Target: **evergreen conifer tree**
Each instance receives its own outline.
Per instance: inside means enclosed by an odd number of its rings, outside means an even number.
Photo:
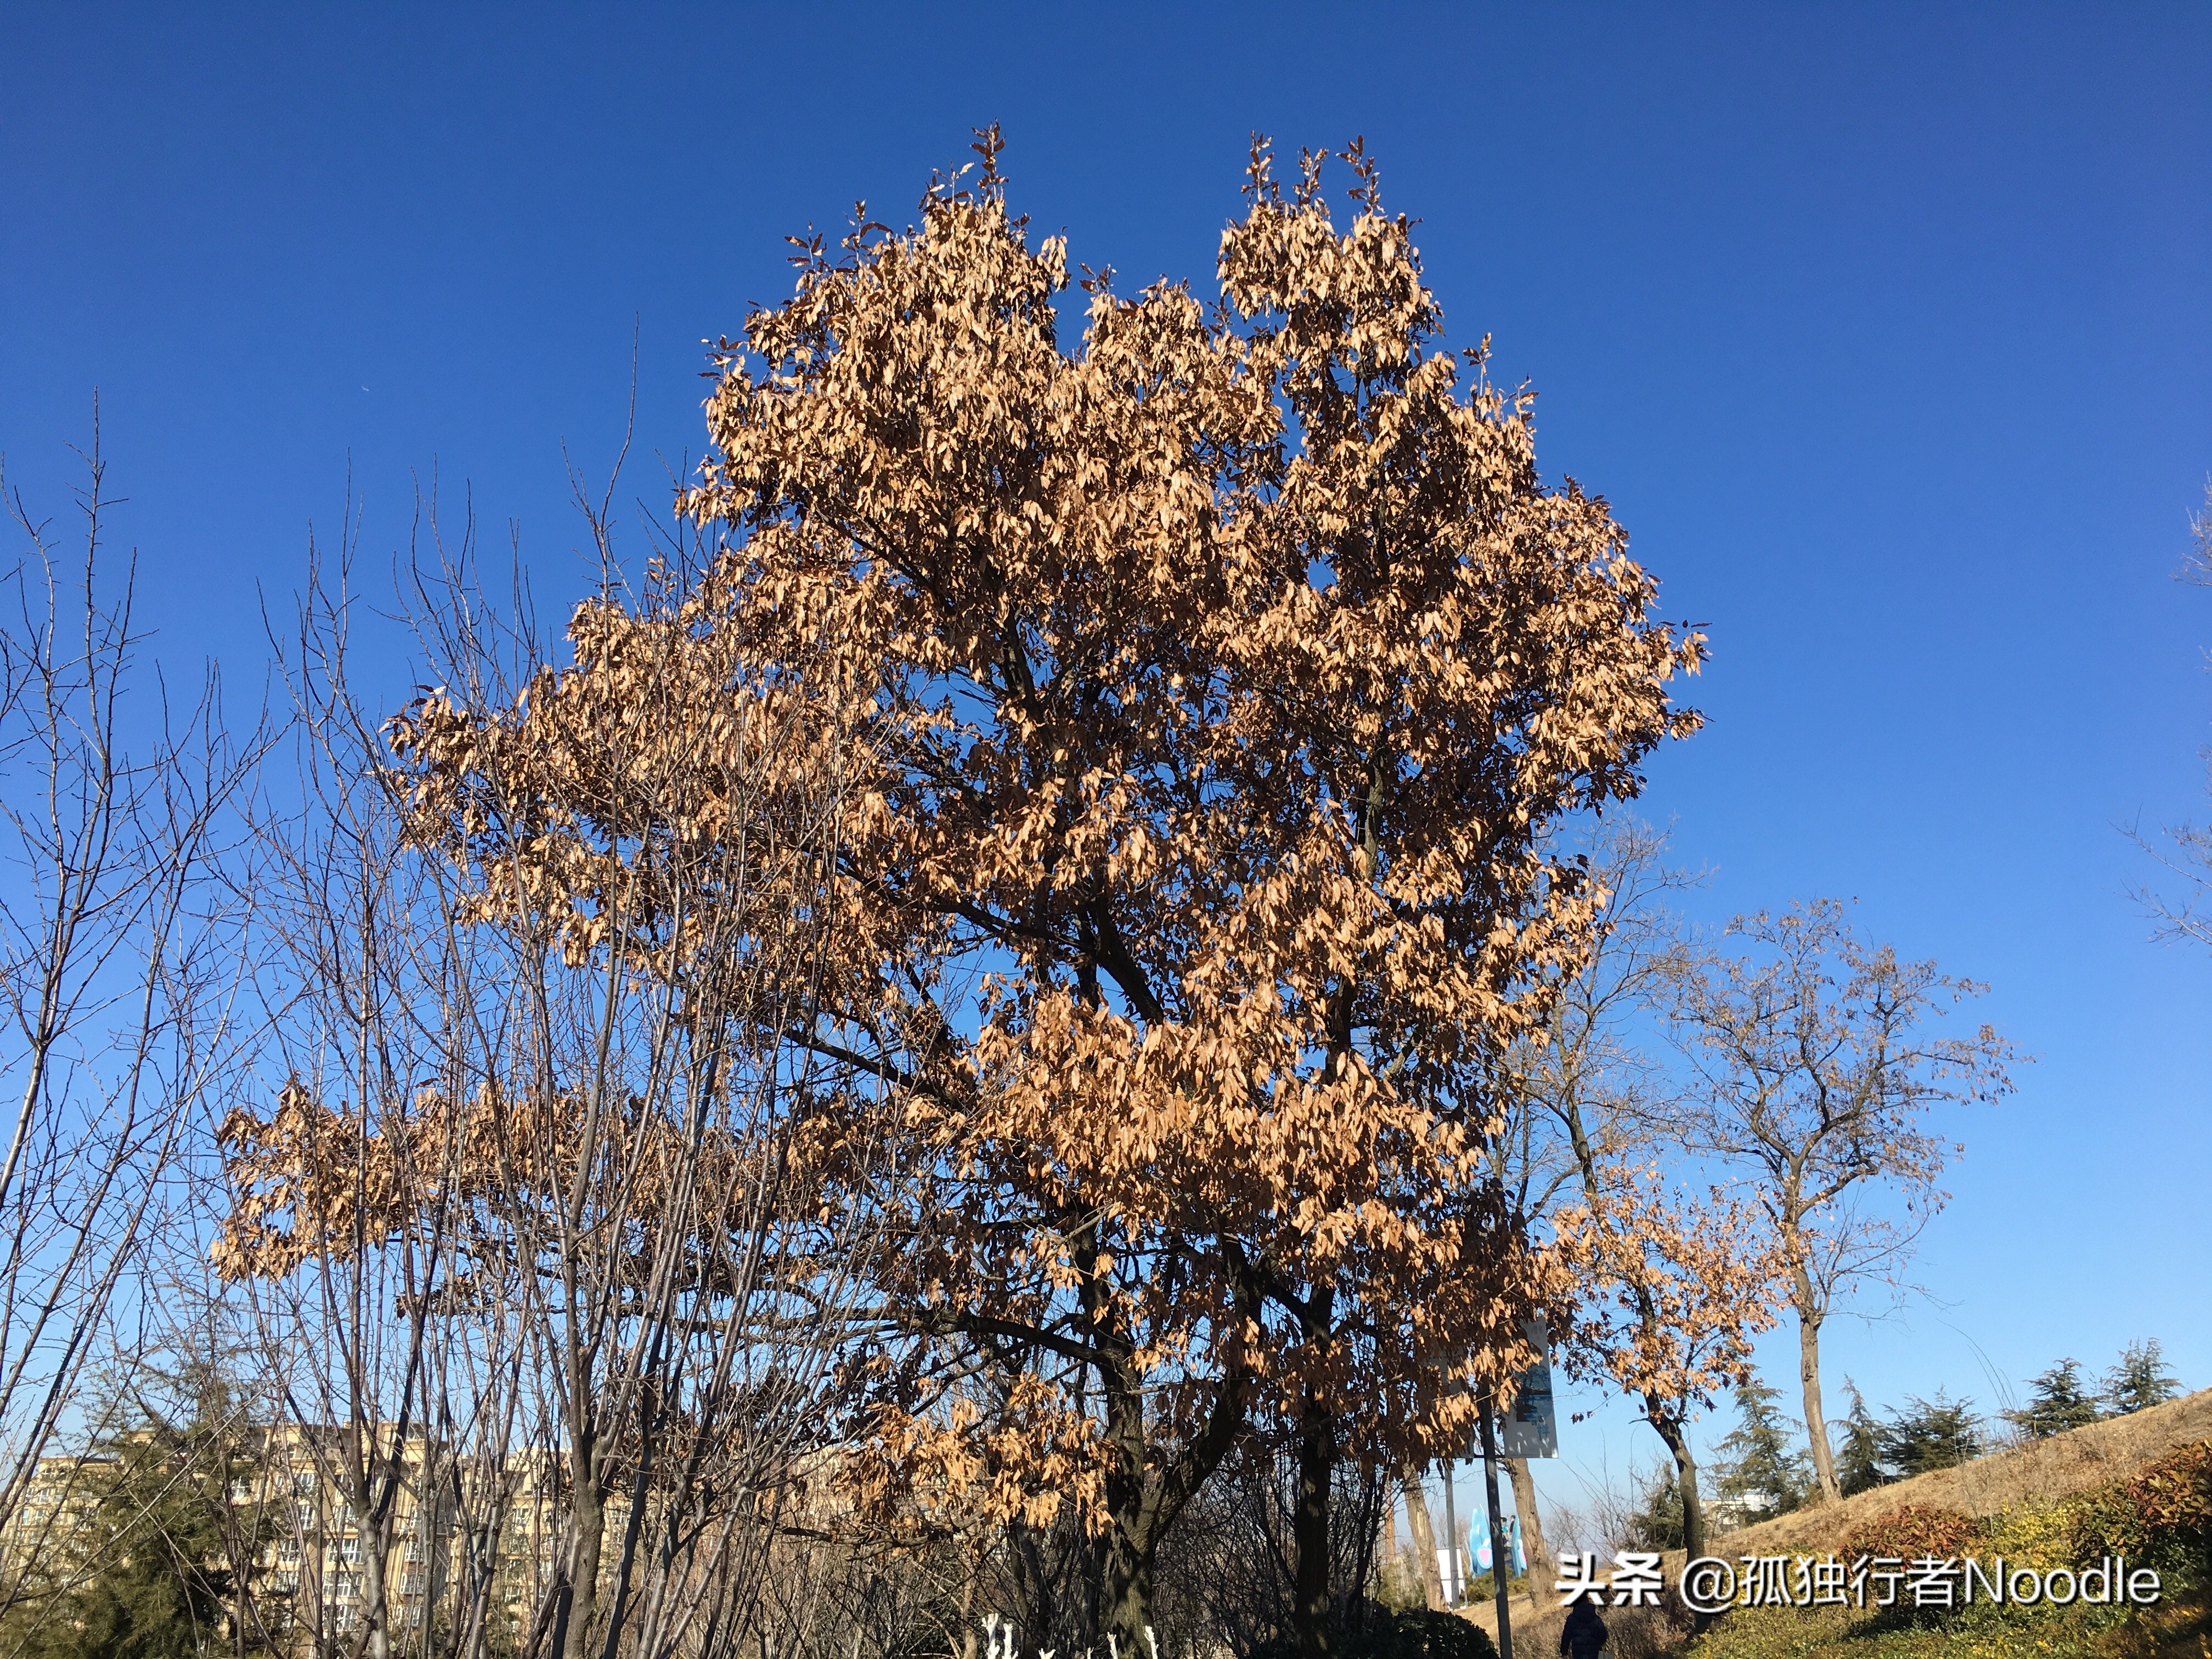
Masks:
[[[1900,1480],[1972,1461],[1980,1451],[1979,1420],[1969,1399],[1950,1400],[1940,1388],[1932,1401],[1912,1396],[1902,1410],[1875,1430],[1875,1443],[1880,1460]]]
[[[1844,1386],[1851,1401],[1838,1447],[1838,1476],[1844,1496],[1848,1497],[1887,1483],[1895,1478],[1882,1467],[1880,1446],[1880,1429],[1854,1382],[1847,1376]]]
[[[1778,1410],[1778,1392],[1753,1376],[1735,1389],[1740,1425],[1718,1443],[1720,1492],[1761,1516],[1784,1514],[1802,1505],[1808,1483],[1806,1455],[1792,1448],[1792,1430],[1798,1426]]]
[[[27,1594],[0,1621],[0,1650],[14,1659],[198,1659],[218,1645],[238,1649],[232,1625],[240,1577],[234,1564],[252,1562],[262,1540],[244,1535],[228,1499],[231,1483],[245,1473],[245,1459],[221,1380],[195,1376],[188,1418],[173,1422],[134,1391],[130,1412],[104,1414],[126,1425],[100,1437],[80,1464],[81,1489],[88,1501],[81,1520],[52,1543],[25,1586]]]
[[[1684,1547],[1684,1522],[1681,1491],[1673,1466],[1663,1463],[1657,1467],[1644,1486],[1639,1508],[1626,1519],[1625,1542],[1632,1549],[1662,1552]]]
[[[2033,1439],[2040,1439],[2094,1422],[2100,1417],[2096,1399],[2085,1389],[2080,1362],[2069,1356],[2031,1381],[2032,1396],[2026,1406],[2003,1415]]]
[[[2124,1415],[2159,1405],[2177,1396],[2180,1391],[2176,1377],[2164,1367],[2160,1341],[2154,1338],[2128,1345],[2118,1363],[2106,1373],[2103,1399],[2112,1415]]]

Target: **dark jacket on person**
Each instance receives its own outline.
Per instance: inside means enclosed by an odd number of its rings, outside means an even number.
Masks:
[[[1572,1659],[1595,1659],[1608,1639],[1607,1627],[1593,1606],[1588,1601],[1578,1601],[1570,1611],[1560,1636],[1559,1653]]]

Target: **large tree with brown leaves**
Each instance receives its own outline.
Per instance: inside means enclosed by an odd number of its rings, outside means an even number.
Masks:
[[[1334,222],[1312,156],[1286,193],[1255,152],[1243,216],[1223,234],[1216,305],[1166,282],[1127,298],[1086,275],[1079,337],[1066,339],[1066,251],[1008,213],[989,136],[975,181],[933,190],[907,234],[863,222],[836,248],[805,247],[795,297],[751,316],[708,410],[716,453],[686,508],[724,527],[723,621],[770,662],[833,652],[878,686],[870,751],[886,759],[846,865],[870,908],[901,917],[902,945],[821,1044],[858,1069],[895,1077],[939,1179],[933,1212],[884,1284],[911,1340],[880,1352],[872,1469],[887,1492],[950,1493],[1018,1525],[1073,1502],[1100,1547],[1093,1626],[1133,1643],[1146,1623],[1151,1555],[1176,1513],[1248,1424],[1295,1437],[1302,1457],[1300,1626],[1323,1643],[1328,1473],[1337,1458],[1448,1443],[1472,1422],[1468,1385],[1510,1374],[1523,1311],[1559,1294],[1556,1269],[1516,1237],[1479,1154],[1492,1122],[1484,1059],[1523,1025],[1589,935],[1589,898],[1537,845],[1559,815],[1634,794],[1643,757],[1695,719],[1669,706],[1667,681],[1698,663],[1698,644],[1651,621],[1655,591],[1602,501],[1539,481],[1528,401],[1492,390],[1480,350],[1448,351],[1406,219],[1388,215],[1358,148],[1350,222]],[[913,1069],[853,1037],[881,1022],[935,1036]]]
[[[1350,222],[1334,223],[1312,156],[1286,193],[1255,152],[1243,216],[1223,235],[1215,304],[1165,282],[1127,298],[1086,275],[1078,333],[1066,339],[1066,251],[1008,212],[991,134],[976,177],[933,188],[905,234],[863,222],[837,246],[804,246],[796,293],[726,343],[708,416],[715,453],[681,507],[716,543],[699,573],[641,620],[605,599],[577,613],[574,664],[501,702],[434,693],[394,725],[412,841],[465,873],[464,921],[499,927],[617,1001],[641,982],[684,1028],[702,985],[761,984],[762,939],[803,939],[806,985],[723,999],[752,1053],[811,1056],[778,1158],[781,1236],[878,1212],[899,1243],[866,1255],[872,1307],[849,1322],[836,1473],[857,1517],[1007,1539],[1027,1560],[1041,1532],[1073,1542],[1085,1595],[1063,1620],[1137,1646],[1149,1622],[1153,1557],[1176,1517],[1243,1437],[1270,1436],[1298,1462],[1297,1625],[1310,1652],[1327,1648],[1329,1476],[1342,1459],[1415,1460],[1465,1442],[1475,1400],[1524,1364],[1521,1317],[1565,1299],[1561,1262],[1523,1237],[1493,1173],[1493,1065],[1588,948],[1595,896],[1541,845],[1561,816],[1634,795],[1650,750],[1695,724],[1668,696],[1699,644],[1652,621],[1655,591],[1602,501],[1539,480],[1528,402],[1490,387],[1481,350],[1447,351],[1406,219],[1388,215],[1357,146]],[[681,1285],[712,1209],[657,1227],[634,1180],[615,1207]],[[895,1189],[849,1128],[851,1102],[890,1097],[900,1148]],[[796,880],[773,826],[802,821],[822,779],[842,805]],[[591,1109],[543,1064],[483,1096]],[[574,1177],[550,1233],[598,1238]],[[516,1203],[472,1196],[479,1212],[535,1215],[544,1180]],[[568,1426],[572,1438],[639,1433],[598,1413]],[[585,1619],[592,1560],[579,1550],[572,1583]],[[668,1109],[632,1088],[623,1114]],[[623,1116],[624,1146],[661,1143]],[[611,1307],[635,1275],[610,1263]]]

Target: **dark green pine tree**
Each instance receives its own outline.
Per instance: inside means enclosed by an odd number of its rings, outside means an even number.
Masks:
[[[1905,1408],[1875,1431],[1878,1459],[1901,1479],[1961,1464],[1980,1455],[1979,1420],[1967,1398],[1952,1401],[1940,1388],[1932,1401],[1912,1396]]]
[[[1836,1462],[1838,1483],[1844,1496],[1848,1497],[1889,1482],[1895,1478],[1882,1467],[1878,1426],[1854,1382],[1847,1376],[1844,1385],[1851,1403],[1837,1442]]]
[[[0,1620],[0,1650],[22,1659],[192,1659],[236,1645],[228,1628],[238,1582],[231,1564],[252,1560],[260,1540],[241,1537],[228,1496],[230,1482],[246,1473],[227,1415],[196,1411],[185,1423],[172,1423],[143,1406],[133,1425],[104,1437],[93,1448],[82,1469],[87,1511],[68,1536],[57,1539],[33,1594]]]
[[[2100,1416],[2096,1398],[2085,1388],[2080,1363],[2069,1356],[2031,1381],[2031,1398],[2023,1407],[2004,1413],[2008,1419],[2033,1439],[2040,1439],[2097,1421]]]
[[[1662,1462],[1644,1486],[1639,1507],[1626,1518],[1625,1542],[1636,1550],[1662,1552],[1683,1548],[1685,1540],[1683,1503],[1677,1477],[1670,1462]]]
[[[2103,1398],[2112,1415],[2124,1415],[2154,1407],[2177,1397],[2180,1391],[2177,1378],[2164,1367],[2160,1342],[2155,1338],[2128,1345],[2118,1361],[2106,1374]]]
[[[1778,1410],[1778,1392],[1754,1376],[1735,1389],[1739,1425],[1717,1443],[1719,1493],[1741,1503],[1760,1517],[1788,1512],[1801,1506],[1809,1486],[1806,1454],[1793,1448],[1793,1431],[1799,1426]]]

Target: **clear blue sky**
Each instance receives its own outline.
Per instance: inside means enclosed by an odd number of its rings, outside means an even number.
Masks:
[[[1969,1149],[1919,1271],[1946,1302],[1832,1335],[1832,1363],[1878,1402],[1942,1385],[1992,1401],[1973,1343],[2015,1384],[2064,1352],[2100,1368],[2130,1337],[2159,1334],[2191,1385],[2212,1383],[2207,957],[2152,945],[2124,891],[2145,871],[2114,824],[2202,811],[2212,594],[2172,582],[2212,458],[2212,8],[2191,7],[1044,8],[115,8],[12,7],[0,35],[0,440],[12,482],[57,505],[96,388],[163,653],[254,678],[264,655],[254,595],[297,583],[308,523],[335,526],[351,468],[374,558],[402,542],[414,476],[468,483],[489,525],[517,519],[543,594],[562,599],[582,582],[561,451],[601,471],[619,440],[637,331],[642,491],[661,495],[651,453],[697,454],[702,341],[788,290],[784,234],[840,222],[855,198],[902,222],[933,165],[963,161],[971,125],[1003,121],[1016,202],[1086,262],[1206,280],[1254,129],[1293,149],[1365,135],[1419,239],[1455,336],[1494,335],[1499,379],[1537,383],[1541,463],[1610,496],[1674,613],[1709,626],[1708,732],[1657,758],[1649,805],[1716,874],[1709,915],[1820,894],[1856,895],[1874,930],[1994,987],[1986,1010],[2037,1060],[2015,1100],[1961,1122]]]

